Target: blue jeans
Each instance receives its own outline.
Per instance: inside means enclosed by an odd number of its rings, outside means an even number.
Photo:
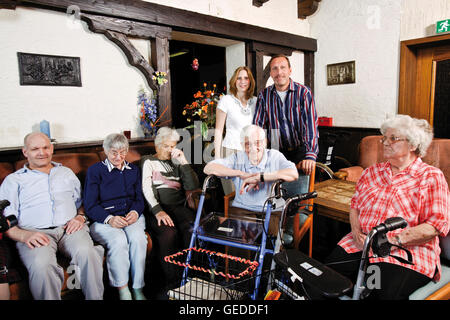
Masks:
[[[110,284],[115,287],[121,287],[127,285],[129,281],[129,276],[131,272],[132,288],[136,289],[145,287],[144,276],[147,247],[147,239],[145,233],[145,219],[143,215],[133,224],[121,229],[111,227],[110,225],[96,222],[92,224],[90,228],[92,238],[104,246],[107,251],[107,256],[106,260]]]

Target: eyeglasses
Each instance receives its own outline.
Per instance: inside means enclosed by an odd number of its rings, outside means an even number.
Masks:
[[[246,141],[244,144],[245,148],[256,147],[260,147],[264,144],[265,140],[266,139],[260,139],[262,140],[251,141],[253,142]]]
[[[128,150],[116,151],[117,150],[112,150],[109,152],[112,157],[118,157],[116,156],[125,157],[127,154]]]
[[[404,141],[408,140],[405,138],[401,138],[393,136],[388,137],[384,136],[380,139],[380,141],[383,145],[387,140],[389,144],[394,144],[400,141]]]

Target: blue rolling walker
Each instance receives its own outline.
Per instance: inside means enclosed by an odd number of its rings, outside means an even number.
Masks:
[[[265,256],[269,254],[273,256],[281,248],[281,235],[279,231],[274,244],[269,237],[268,232],[271,215],[276,208],[276,199],[280,199],[283,195],[282,180],[274,181],[271,187],[270,194],[265,203],[262,214],[263,218],[253,218],[249,222],[248,217],[241,216],[225,217],[214,212],[202,217],[204,202],[208,188],[214,187],[214,183],[220,180],[214,175],[210,175],[205,178],[199,200],[189,248],[170,256],[165,257],[165,261],[184,267],[183,273],[180,283],[180,288],[189,286],[189,291],[201,291],[199,299],[196,295],[195,300],[212,299],[203,293],[203,291],[217,292],[216,288],[210,286],[220,281],[229,283],[243,275],[247,277],[246,289],[241,290],[245,293],[237,298],[240,299],[250,298],[252,300],[257,300],[263,277],[263,268]],[[203,249],[207,243],[247,250],[255,253],[255,261]],[[192,288],[192,279],[198,279],[192,276],[192,270],[205,272],[211,277],[205,281],[209,284],[207,289]],[[231,261],[235,263],[240,263],[247,268],[237,275],[229,273],[226,264]],[[200,253],[208,255],[206,262],[197,263],[195,256]],[[187,297],[188,293],[177,293],[175,299],[182,299]],[[234,283],[228,291],[235,292],[237,287]],[[223,294],[218,294],[219,299],[223,298]],[[197,282],[205,283],[203,279]],[[267,247],[268,242],[273,245]],[[284,223],[280,219],[280,224]],[[266,263],[269,268],[271,265]]]
[[[263,267],[264,258],[266,254],[274,254],[274,250],[266,248],[268,237],[267,231],[269,227],[269,224],[272,211],[275,207],[273,199],[281,197],[281,186],[282,180],[279,180],[273,183],[271,190],[271,196],[266,200],[265,213],[262,226],[261,239],[260,244],[254,243],[255,244],[237,242],[230,239],[228,240],[224,237],[218,236],[210,233],[204,234],[200,223],[203,206],[207,190],[212,180],[218,178],[214,175],[210,175],[205,178],[202,190],[197,211],[192,235],[190,245],[193,248],[197,240],[213,243],[226,246],[230,246],[260,253],[257,260],[258,264],[256,271],[254,290],[250,297],[253,301],[257,299]],[[187,269],[186,267],[183,277],[183,282],[186,281],[187,273]],[[187,259],[187,264],[189,264],[191,257],[189,253]]]

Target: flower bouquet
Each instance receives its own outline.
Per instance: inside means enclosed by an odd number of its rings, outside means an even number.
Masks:
[[[148,93],[147,93],[143,87],[138,92],[138,101],[137,103],[140,107],[140,113],[139,115],[140,119],[140,123],[144,132],[145,136],[154,136],[157,131],[157,111],[158,113],[157,101],[154,95],[150,97]]]
[[[138,92],[138,101],[137,103],[140,107],[140,123],[143,129],[145,136],[155,136],[158,129],[158,123],[164,113],[167,111],[168,107],[167,106],[158,118],[158,96],[159,90],[161,86],[168,82],[166,78],[167,74],[166,72],[159,71],[155,71],[153,74],[152,79],[155,83],[158,89],[153,91],[153,95],[150,96],[142,86]]]
[[[155,81],[158,86],[159,87],[163,85],[169,81],[166,79],[167,73],[165,72],[160,71],[156,71],[153,73],[152,80]]]
[[[203,91],[197,91],[193,96],[195,100],[190,104],[186,104],[182,113],[184,117],[185,115],[188,122],[193,122],[193,124],[186,127],[186,129],[192,128],[195,126],[194,121],[199,119],[201,122],[201,127],[200,129],[203,139],[207,139],[208,132],[208,128],[215,128],[216,112],[217,105],[222,95],[223,94],[216,93],[216,87],[215,83],[212,90],[207,88],[207,84],[206,81],[203,85]]]

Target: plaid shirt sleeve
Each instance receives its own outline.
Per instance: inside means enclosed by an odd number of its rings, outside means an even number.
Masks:
[[[443,174],[437,170],[433,170],[428,175],[426,180],[427,184],[421,188],[421,196],[423,200],[419,209],[419,223],[426,223],[431,225],[439,232],[441,236],[446,236],[449,230],[450,213],[449,212],[449,191],[447,183]]]

